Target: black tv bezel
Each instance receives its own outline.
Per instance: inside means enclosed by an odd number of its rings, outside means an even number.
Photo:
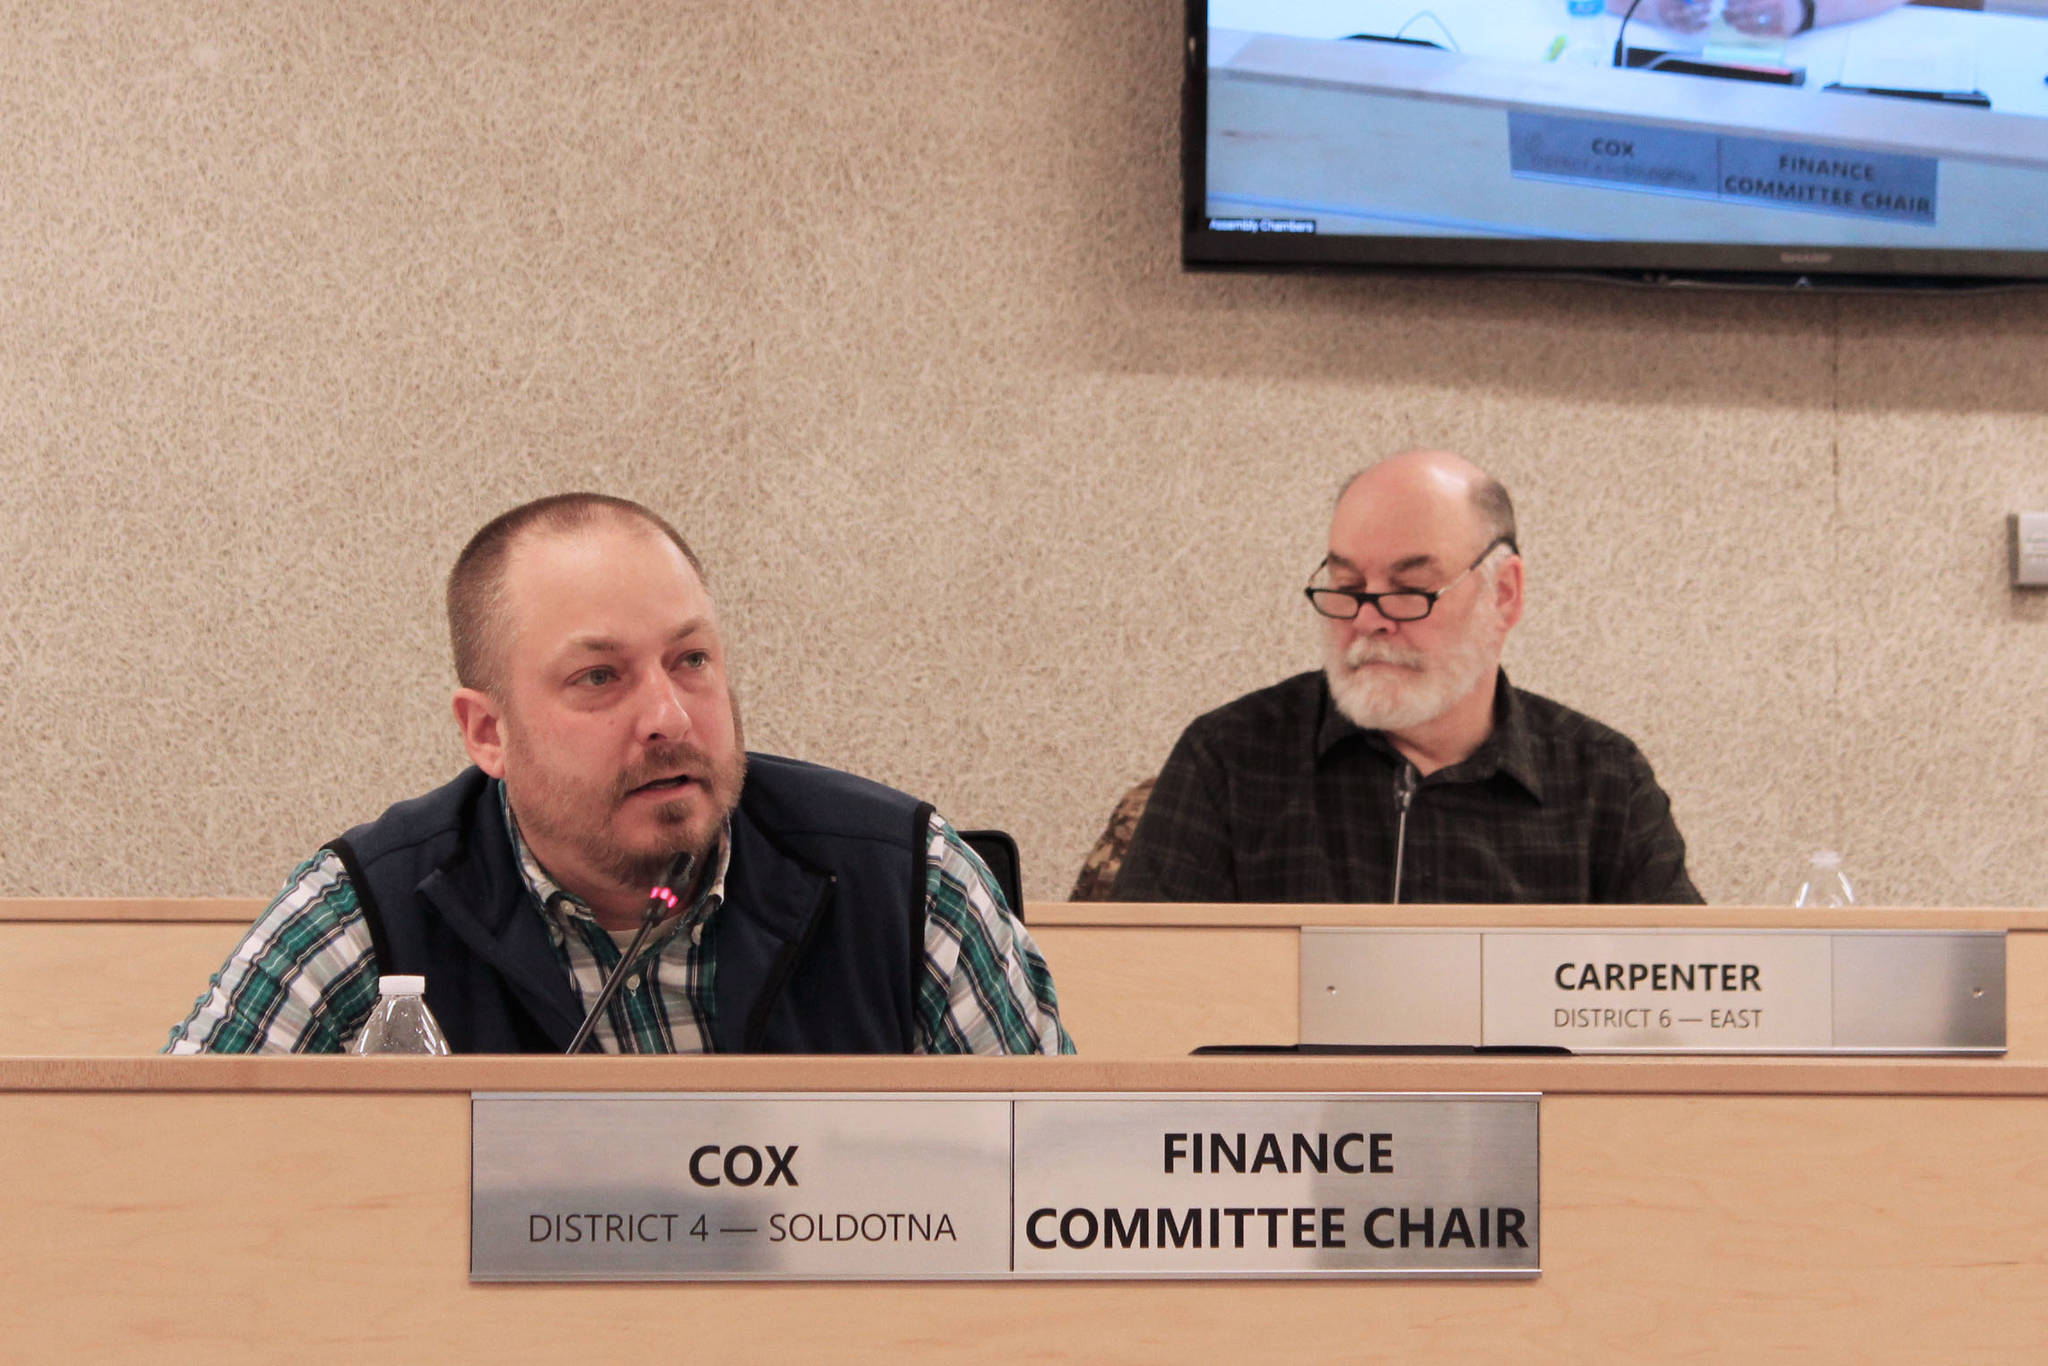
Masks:
[[[1995,251],[1928,248],[1890,248],[1640,241],[1584,241],[1263,233],[1212,230],[1207,226],[1206,203],[1208,0],[1185,0],[1186,25],[1181,128],[1183,193],[1182,264],[1186,270],[1368,270],[1573,278],[1651,286],[1917,291],[2018,289],[2048,286],[2048,251]]]

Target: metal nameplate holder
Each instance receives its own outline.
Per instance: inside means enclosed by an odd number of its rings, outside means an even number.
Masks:
[[[1579,1053],[1848,1054],[2000,1054],[2006,1050],[2006,948],[2004,931],[1601,929],[1432,929],[1308,927],[1300,935],[1300,1038],[1304,1045],[1406,1048],[1559,1049]]]
[[[1532,1094],[969,1094],[674,1094],[478,1093],[472,1096],[472,1281],[1141,1279],[1172,1278],[1527,1277],[1540,1274],[1539,1098]]]

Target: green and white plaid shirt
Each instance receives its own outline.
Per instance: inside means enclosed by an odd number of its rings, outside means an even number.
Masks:
[[[171,1031],[166,1053],[337,1052],[347,1049],[376,1004],[378,973],[367,923],[340,858],[325,850],[299,867],[210,983],[189,1017]],[[1024,925],[1010,912],[988,871],[936,813],[929,830],[924,967],[916,997],[916,1051],[928,1053],[1072,1053],[1075,1048],[1061,1025],[1051,975]],[[715,1008],[714,983],[729,841],[721,840],[718,866],[697,902],[656,929],[592,1037],[604,1052],[707,1052]],[[585,1010],[620,959],[622,947],[594,918],[586,904],[556,884],[531,854],[507,805],[504,813],[536,913],[543,915],[563,967]]]

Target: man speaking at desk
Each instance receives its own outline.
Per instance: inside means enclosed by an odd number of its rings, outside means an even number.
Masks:
[[[449,578],[447,605],[456,669],[455,717],[474,765],[450,783],[350,831],[299,868],[172,1035],[167,1052],[335,1052],[348,1046],[375,1004],[379,974],[424,974],[427,999],[455,1052],[562,1052],[607,980],[627,974],[591,1037],[610,1052],[1070,1053],[1045,962],[980,862],[927,804],[848,774],[745,750],[722,633],[696,558],[674,529],[643,506],[599,495],[569,494],[528,503],[490,522],[467,545]],[[634,962],[622,964],[620,943],[661,914]]]
[[[1124,857],[1113,896],[1126,901],[1658,903],[1701,900],[1685,871],[1684,844],[1648,762],[1626,737],[1564,706],[1512,687],[1498,665],[1505,640],[1522,615],[1524,578],[1511,501],[1498,482],[1455,454],[1417,450],[1390,458],[1354,477],[1335,504],[1326,555],[1305,593],[1321,620],[1326,666],[1241,698],[1192,722],[1168,759]]]

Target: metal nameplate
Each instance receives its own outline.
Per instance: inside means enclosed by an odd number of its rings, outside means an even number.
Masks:
[[[1534,1275],[1539,1271],[1539,1110],[1537,1096],[1330,1095],[988,1096],[480,1093],[472,1097],[471,1280],[853,1280]]]
[[[1938,220],[1939,158],[1681,129],[1657,125],[1508,110],[1509,170],[1519,177],[1688,196],[1810,212],[1879,219],[1933,226]]]
[[[1713,197],[1716,189],[1719,149],[1715,134],[1667,127],[1578,118],[1510,109],[1508,113],[1510,169],[1516,175]]]
[[[1540,1271],[1539,1099],[1527,1096],[1036,1098],[1016,1102],[1016,1271],[1021,1275],[1101,1278],[1535,1275]]]
[[[1301,1039],[1316,1045],[1562,1048],[1577,1053],[2003,1053],[2006,1046],[2005,939],[2003,931],[1622,929],[1618,930],[1418,930],[1324,927],[1301,932]]]
[[[1007,1275],[1010,1255],[1010,1107],[1007,1099],[894,1096],[823,1097],[541,1093],[475,1095],[472,1099],[472,1280],[964,1279]]]

